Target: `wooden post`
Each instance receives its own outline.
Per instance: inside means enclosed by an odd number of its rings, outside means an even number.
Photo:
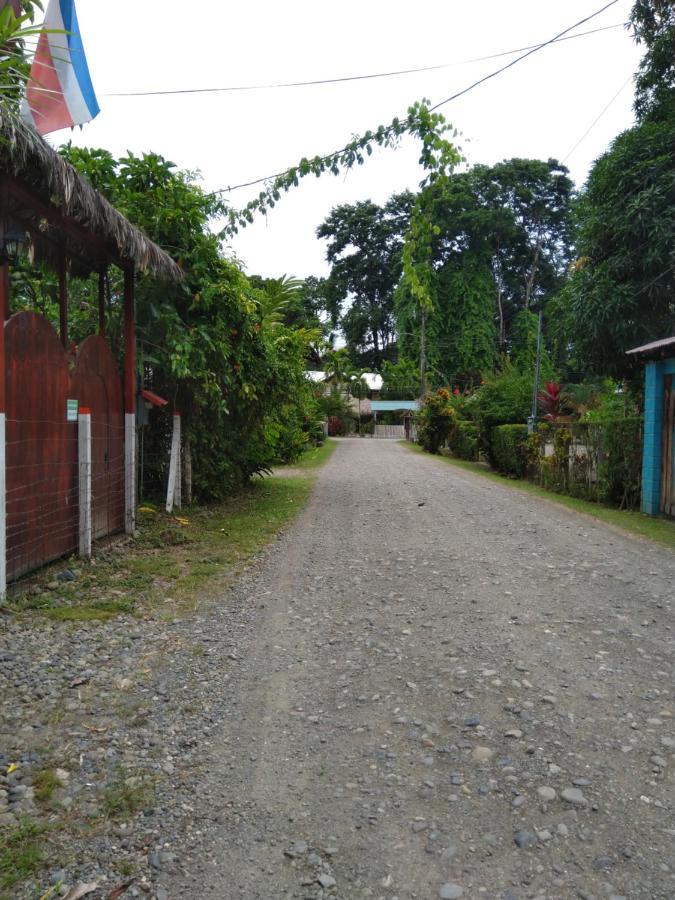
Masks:
[[[125,406],[125,529],[127,534],[134,534],[136,525],[136,346],[135,323],[134,270],[132,265],[124,271],[124,329],[125,351],[124,386]]]
[[[105,328],[106,324],[105,309],[105,290],[106,270],[102,269],[99,273],[98,296],[98,329],[100,337],[105,337]]]
[[[92,497],[92,446],[91,423],[91,412],[90,408],[80,407],[78,418],[78,465],[79,487],[79,555],[90,558],[92,553],[92,521],[91,517]]]
[[[67,276],[66,257],[64,248],[61,246],[59,250],[58,269],[59,289],[60,330],[61,341],[64,349],[67,349],[68,341],[68,293]]]
[[[175,506],[180,509],[182,505],[181,488],[181,418],[180,413],[174,413],[173,420],[173,429],[167,494],[166,511],[170,514]]]
[[[7,578],[6,559],[6,536],[7,532],[6,513],[6,397],[5,374],[6,369],[5,350],[5,322],[8,316],[10,293],[9,266],[5,263],[0,266],[0,598],[4,599],[6,595]]]

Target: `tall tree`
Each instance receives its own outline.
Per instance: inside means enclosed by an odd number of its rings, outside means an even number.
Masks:
[[[637,115],[641,120],[648,116],[665,117],[672,115],[675,102],[675,6],[671,0],[637,0],[631,11],[631,24],[637,42],[645,46],[645,53],[640,63],[635,79],[636,86],[634,107]]]
[[[639,123],[616,138],[608,151],[596,161],[578,205],[577,261],[574,274],[559,300],[560,321],[567,326],[558,341],[572,347],[575,367],[580,372],[629,377],[635,364],[624,354],[630,347],[672,334],[675,327],[675,98],[675,8],[670,0],[637,0],[630,15],[637,41],[646,47],[636,78],[635,107]]]
[[[393,196],[382,208],[370,200],[336,207],[317,230],[317,236],[328,241],[327,256],[331,271],[326,283],[327,307],[334,325],[341,326],[354,365],[379,368],[384,360],[390,357],[395,339],[393,312],[394,292],[402,271],[401,251],[414,197],[408,192]]]
[[[499,351],[508,351],[511,341],[511,330],[519,312],[538,304],[563,282],[570,254],[570,217],[572,185],[565,168],[555,161],[512,159],[492,167],[477,166],[467,172],[452,175],[424,190],[425,211],[432,225],[431,252],[432,270],[429,282],[432,305],[424,320],[428,365],[457,380],[473,381],[493,368]],[[401,350],[404,355],[418,360],[423,318],[405,279],[397,293],[396,320],[401,339]]]

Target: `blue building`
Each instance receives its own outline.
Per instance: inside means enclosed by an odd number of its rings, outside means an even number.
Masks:
[[[646,514],[675,516],[675,336],[667,338],[630,350],[628,354],[645,361],[645,403],[641,509]]]

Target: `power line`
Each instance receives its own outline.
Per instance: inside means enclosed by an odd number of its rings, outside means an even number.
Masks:
[[[185,95],[283,89],[378,79],[441,70],[499,58],[528,50],[538,49],[543,44],[535,44],[457,62],[383,72],[371,73],[359,75],[291,82],[214,87],[145,91],[115,92],[101,95],[107,97],[128,98],[139,97]],[[626,26],[625,21],[561,38],[560,41],[574,39]]]
[[[562,160],[563,165],[581,144],[617,99],[632,79],[634,75],[631,75],[621,86],[611,99],[593,121],[587,129]]]
[[[566,34],[596,17],[618,2],[618,0],[611,0],[605,6],[571,26],[567,28],[549,40],[541,44],[535,46],[511,62],[478,80],[467,87],[434,105],[431,109],[431,112],[450,102],[462,96],[480,85],[502,73],[545,47],[550,45],[563,39]]]
[[[618,2],[618,0],[612,0],[600,9],[565,29],[557,35],[547,41],[535,46],[531,49],[506,65],[485,76],[467,87],[434,105],[431,109],[431,112],[472,90],[510,68],[539,50],[563,39],[571,31],[596,17]],[[280,172],[210,192],[204,196],[210,197],[267,182],[286,173],[288,168]],[[326,162],[341,152],[341,149],[321,157],[322,161]]]

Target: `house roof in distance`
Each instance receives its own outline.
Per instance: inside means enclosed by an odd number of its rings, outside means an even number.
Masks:
[[[382,376],[376,373],[363,373],[361,377],[366,383],[368,390],[373,391],[378,391],[382,389],[383,384],[383,380]],[[308,379],[314,383],[321,383],[326,380],[326,373],[318,370],[309,370],[304,373]],[[358,376],[352,376],[353,381]]]
[[[675,356],[675,336],[670,337],[658,340],[627,351],[627,355],[632,355],[641,356],[645,358],[659,358]]]

